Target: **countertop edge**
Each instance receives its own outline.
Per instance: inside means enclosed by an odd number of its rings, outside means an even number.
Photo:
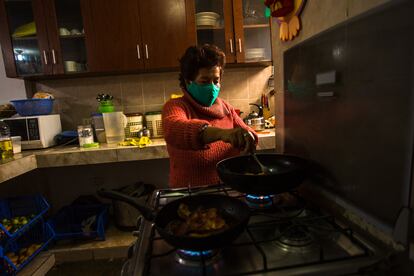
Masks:
[[[41,168],[64,167],[69,166],[88,165],[109,163],[158,159],[169,158],[166,144],[164,140],[155,138],[152,144],[144,148],[134,147],[110,147],[106,145],[96,149],[81,149],[75,146],[71,146],[62,148],[52,148],[17,154],[14,160],[0,164],[0,183],[4,182],[18,176],[36,169]],[[275,148],[275,138],[274,133],[259,136],[258,150],[266,150]]]
[[[0,165],[0,183],[11,179],[23,174],[31,171],[37,168],[37,160],[35,155],[33,154],[29,154],[31,155],[24,156],[20,158]]]

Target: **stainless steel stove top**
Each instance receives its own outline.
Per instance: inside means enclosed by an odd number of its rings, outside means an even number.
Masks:
[[[152,207],[158,209],[167,203],[183,196],[208,193],[217,193],[235,197],[247,202],[251,209],[251,216],[248,226],[242,235],[230,246],[211,252],[184,252],[170,246],[160,237],[151,223],[146,221],[142,223],[139,230],[140,235],[129,260],[123,270],[123,275],[251,275],[255,274],[268,275],[279,273],[276,275],[330,275],[352,273],[363,267],[376,261],[379,256],[378,250],[370,244],[364,241],[351,230],[331,216],[327,215],[317,208],[311,207],[296,193],[288,193],[275,196],[261,197],[247,196],[222,185],[217,186],[196,188],[190,189],[173,189],[159,190],[154,193],[151,201]]]

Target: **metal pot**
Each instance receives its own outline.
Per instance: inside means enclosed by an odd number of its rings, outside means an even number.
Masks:
[[[255,131],[261,131],[265,130],[265,120],[263,116],[263,108],[261,105],[250,103],[250,105],[254,105],[255,106],[259,109],[259,113],[257,113],[253,111],[244,119],[245,123]]]

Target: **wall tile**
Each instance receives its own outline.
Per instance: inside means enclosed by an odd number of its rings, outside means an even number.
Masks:
[[[142,74],[144,103],[145,105],[162,104],[164,103],[164,86],[163,81],[159,74],[144,74],[146,75],[143,75]]]
[[[268,80],[271,75],[271,66],[269,66],[265,68],[249,68],[247,73],[248,77],[248,88],[249,94],[248,96],[249,100],[253,100],[254,101],[259,100],[262,94],[263,93],[267,93],[268,91]]]
[[[124,106],[143,105],[144,97],[143,98],[142,80],[142,76],[140,75],[129,75],[127,76],[122,76],[118,77],[121,87],[122,99],[122,103]]]
[[[165,101],[169,101],[167,100],[169,99],[171,94],[176,93],[174,94],[181,93],[182,93],[179,84],[178,76],[179,78],[179,72],[171,72],[173,73],[168,73],[163,76],[164,85],[165,97]]]
[[[238,68],[236,69],[228,69],[225,71],[221,85],[221,89],[223,92],[220,96],[226,100],[240,99],[244,99],[248,98],[248,85],[246,69],[244,68]]]
[[[145,105],[144,108],[145,110],[143,111],[147,112],[158,111],[162,111],[163,105],[164,104],[154,104],[150,105]]]
[[[245,99],[243,100],[229,100],[229,104],[233,106],[235,109],[239,109],[244,113],[240,116],[243,118],[249,114],[250,112],[249,100]]]
[[[96,112],[98,104],[96,100],[97,93],[108,93],[114,96],[114,103],[117,110],[127,113],[138,112],[161,111],[164,103],[169,100],[171,94],[176,93],[181,91],[178,79],[178,72],[164,73],[86,78],[43,81],[37,83],[37,89],[53,93],[56,98],[56,112],[61,114],[62,125],[64,129],[74,129],[77,125],[81,124],[83,119],[89,117],[91,113]],[[238,68],[226,69],[224,76],[220,96],[224,100],[231,98],[231,102],[235,103],[237,107],[248,112],[249,108],[248,103],[259,99],[254,98],[253,94],[249,95],[249,80],[250,74],[253,74],[254,83],[263,86],[260,82],[268,79],[256,75],[263,74],[268,69],[258,68],[254,69]]]
[[[132,106],[125,106],[123,107],[123,111],[125,114],[130,113],[135,113],[139,112],[140,113],[144,113],[145,111],[144,105],[136,105]]]

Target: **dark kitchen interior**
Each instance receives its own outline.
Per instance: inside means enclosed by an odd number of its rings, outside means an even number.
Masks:
[[[311,0],[152,0],[0,0],[0,184],[0,276],[21,275],[71,276],[80,275],[414,275],[414,179],[414,20],[414,2],[410,0]],[[189,46],[215,44],[224,54],[225,66],[223,71],[218,63],[194,70],[194,78],[179,86],[180,60]],[[219,97],[206,104],[198,92],[213,94],[214,88]],[[212,48],[203,48],[192,62],[199,63]]]

